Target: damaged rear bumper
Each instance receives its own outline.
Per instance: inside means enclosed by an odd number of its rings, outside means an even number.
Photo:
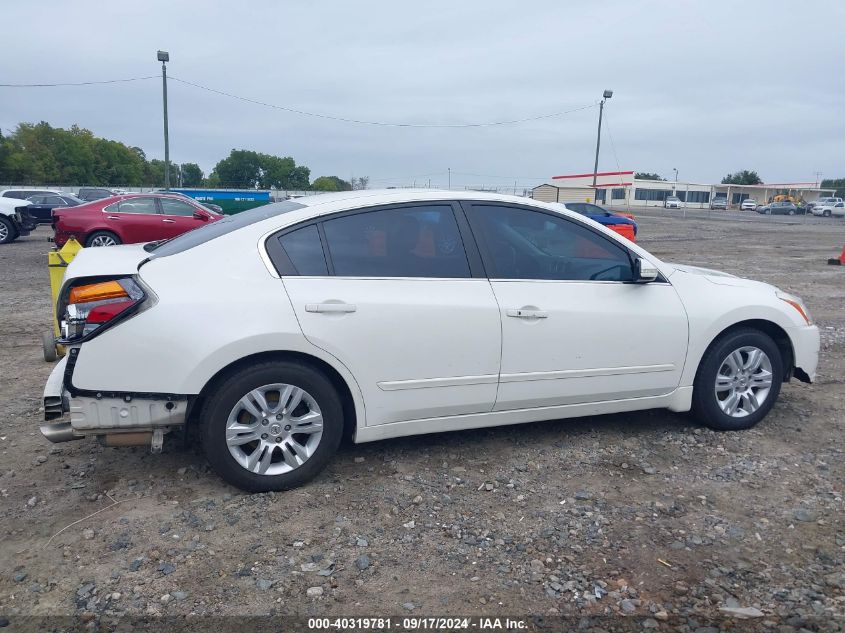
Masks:
[[[62,359],[54,368],[46,384],[43,397],[45,422],[40,429],[45,438],[52,442],[65,442],[93,435],[100,436],[145,432],[163,432],[185,424],[188,405],[188,397],[169,394],[137,394],[129,392],[94,392],[72,389],[72,363],[79,351],[74,349],[72,354]]]

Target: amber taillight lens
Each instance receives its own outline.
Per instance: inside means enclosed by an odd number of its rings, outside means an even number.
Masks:
[[[72,286],[66,296],[66,301],[62,307],[60,319],[61,341],[68,343],[78,342],[89,337],[102,328],[113,323],[117,319],[127,316],[127,312],[141,303],[146,296],[143,290],[135,280],[129,277],[90,283],[82,283]]]

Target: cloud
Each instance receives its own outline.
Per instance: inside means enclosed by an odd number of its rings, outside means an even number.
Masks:
[[[392,2],[220,2],[70,3],[41,1],[37,43],[28,29],[6,29],[5,50],[26,52],[12,57],[4,73],[5,82],[81,81],[158,74],[157,48],[171,52],[170,75],[250,98],[326,114],[371,120],[449,123],[500,120],[561,111],[596,102],[606,87],[616,91],[608,105],[600,168],[630,168],[667,174],[676,166],[683,177],[707,183],[738,169],[755,169],[768,181],[813,180],[813,171],[840,178],[844,89],[838,81],[845,39],[821,35],[820,15],[828,25],[843,22],[845,4],[810,0],[798,10],[788,1],[630,2],[622,0],[514,3],[505,1],[404,3]],[[419,176],[445,186],[447,167],[453,170],[452,184],[533,184],[552,175],[592,170],[597,110],[511,126],[474,129],[398,129],[339,123],[272,110],[170,82],[171,157],[179,162],[196,161],[207,171],[234,147],[292,156],[312,168],[312,175],[369,175],[374,183],[410,184]],[[1,90],[0,124],[6,131],[21,121],[45,120],[61,127],[76,123],[104,136],[142,147],[151,158],[163,156],[160,80],[75,88]],[[6,7],[5,24],[30,24],[35,12],[25,2]]]

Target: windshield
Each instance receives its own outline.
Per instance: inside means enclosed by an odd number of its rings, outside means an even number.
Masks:
[[[144,250],[153,253],[157,257],[163,257],[179,253],[205,243],[216,238],[250,225],[307,206],[300,203],[288,201],[261,206],[229,216],[225,216],[221,219],[204,225],[198,228],[168,240],[152,242],[145,245]]]

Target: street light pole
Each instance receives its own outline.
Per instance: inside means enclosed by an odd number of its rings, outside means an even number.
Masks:
[[[674,181],[676,184],[678,181],[678,170],[677,168],[673,168],[674,172],[675,172],[675,176]]]
[[[597,182],[597,173],[599,157],[601,130],[603,111],[603,107],[607,99],[611,98],[613,94],[613,90],[604,90],[603,94],[603,98],[600,102],[600,112],[598,122],[597,143],[596,148],[592,188],[595,190]]]
[[[164,146],[165,152],[165,160],[164,187],[166,191],[170,189],[170,169],[169,146],[168,114],[167,93],[167,87],[166,64],[169,60],[169,52],[159,50],[157,53],[157,59],[162,62],[163,101]]]

